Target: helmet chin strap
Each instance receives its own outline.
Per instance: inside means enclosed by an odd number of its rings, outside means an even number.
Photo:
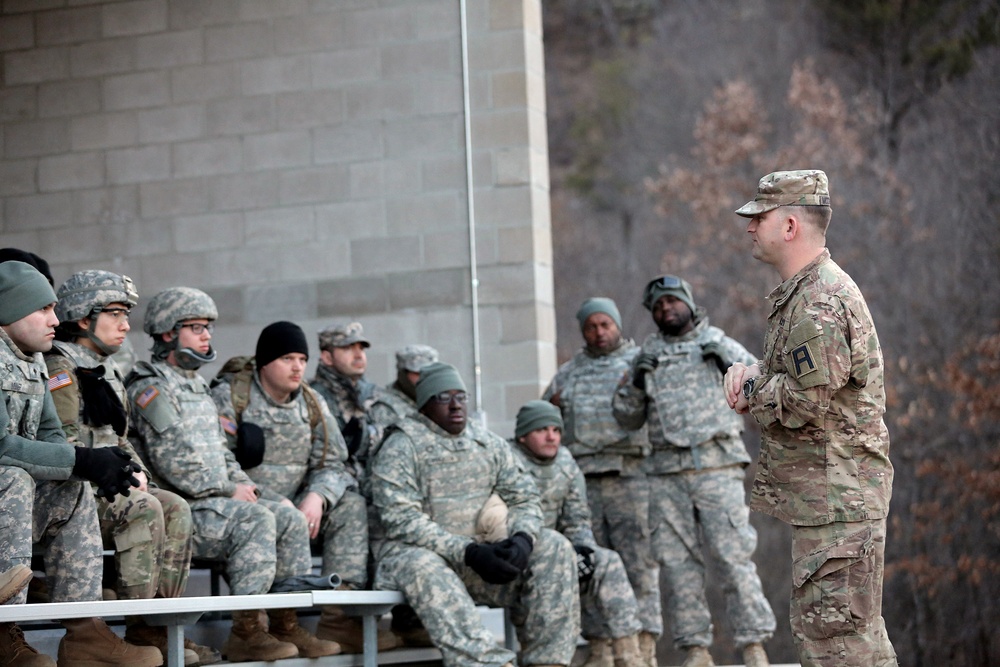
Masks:
[[[96,335],[95,330],[97,319],[96,315],[93,313],[90,317],[90,322],[88,328],[84,333],[87,338],[96,345],[99,350],[106,356],[110,356],[121,350],[121,345],[108,345],[105,343]]]
[[[207,353],[202,354],[191,348],[185,347],[186,348],[175,349],[174,359],[178,367],[184,370],[196,370],[205,364],[214,361],[217,357],[215,350],[210,347]]]

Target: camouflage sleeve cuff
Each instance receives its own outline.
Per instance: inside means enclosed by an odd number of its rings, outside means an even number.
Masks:
[[[753,394],[749,398],[750,413],[760,426],[766,427],[777,421],[777,408],[778,404],[777,397],[779,389],[779,378],[775,375],[769,376],[758,376]]]

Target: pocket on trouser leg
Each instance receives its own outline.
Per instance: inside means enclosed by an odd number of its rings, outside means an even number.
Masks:
[[[806,639],[819,640],[864,633],[870,624],[875,599],[873,561],[874,543],[870,526],[862,530],[844,537],[818,551],[796,560],[793,564],[793,618],[797,616],[799,628],[793,627],[793,632],[800,632]]]
[[[158,569],[159,565],[158,560],[160,556],[156,551],[152,534],[148,526],[143,523],[133,523],[128,525],[126,529],[113,535],[118,563],[120,585],[128,587],[145,585],[149,583]]]

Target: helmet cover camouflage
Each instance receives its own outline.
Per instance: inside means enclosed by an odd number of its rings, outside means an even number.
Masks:
[[[143,326],[143,331],[152,336],[172,331],[178,323],[192,319],[202,319],[214,320],[219,317],[215,302],[204,292],[195,288],[185,287],[172,287],[157,293],[150,301],[146,309]]]
[[[131,308],[137,304],[138,294],[133,282],[129,277],[102,270],[86,270],[74,274],[59,287],[57,294],[57,304],[54,312],[61,322],[74,322],[89,317],[95,312],[113,303],[122,303]]]

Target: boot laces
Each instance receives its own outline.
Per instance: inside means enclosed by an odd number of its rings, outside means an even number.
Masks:
[[[21,628],[16,624],[10,624],[9,631],[14,658],[25,655],[33,655],[38,654],[38,651],[28,644]]]

